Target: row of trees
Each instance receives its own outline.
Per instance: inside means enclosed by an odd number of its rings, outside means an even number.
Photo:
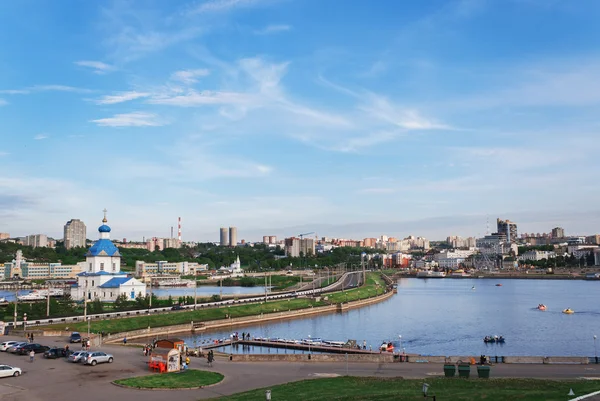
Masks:
[[[145,249],[135,249],[121,248],[120,252],[122,256],[122,269],[126,271],[133,271],[136,260],[142,260],[150,263],[165,260],[172,262],[191,261],[208,265],[210,269],[214,269],[232,264],[238,256],[244,268],[252,270],[275,270],[284,269],[289,266],[298,267],[315,267],[332,266],[342,263],[360,263],[360,256],[362,252],[371,253],[380,252],[380,251],[368,248],[353,248],[349,247],[337,248],[324,254],[306,255],[296,258],[277,258],[284,255],[284,251],[279,247],[274,249],[258,243],[254,247],[242,246],[233,248],[217,246],[211,243],[203,243],[193,247],[184,246],[178,249],[168,248],[161,251],[149,251]],[[76,264],[85,260],[86,248],[79,248],[65,249],[60,241],[55,248],[30,247],[12,243],[0,243],[0,263],[11,262],[14,258],[17,250],[21,249],[25,259],[41,263],[49,263],[60,262],[65,265]]]

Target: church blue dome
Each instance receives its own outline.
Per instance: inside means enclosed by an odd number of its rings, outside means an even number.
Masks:
[[[109,233],[111,232],[111,228],[108,225],[104,224],[103,225],[99,227],[98,231],[101,233]]]

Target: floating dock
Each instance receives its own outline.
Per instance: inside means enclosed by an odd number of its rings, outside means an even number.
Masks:
[[[257,340],[240,340],[232,342],[227,341],[217,344],[207,344],[202,346],[203,349],[212,349],[232,345],[242,345],[266,347],[307,351],[313,351],[323,353],[352,354],[380,354],[379,350],[373,351],[355,348],[349,348],[320,345],[310,345],[295,343],[278,342]]]

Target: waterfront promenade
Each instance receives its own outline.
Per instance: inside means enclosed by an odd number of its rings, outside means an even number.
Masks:
[[[187,401],[210,398],[295,381],[340,375],[385,377],[422,378],[443,376],[443,364],[433,363],[390,363],[384,364],[368,363],[288,362],[231,362],[226,358],[217,358],[213,368],[207,368],[205,358],[192,358],[191,368],[208,369],[225,374],[225,380],[220,384],[203,389],[191,390],[149,391],[122,388],[110,384],[113,380],[146,374],[150,374],[145,364],[146,359],[139,347],[105,345],[101,350],[115,355],[115,363],[98,365],[94,367],[70,363],[63,360],[44,360],[38,354],[34,363],[29,363],[26,357],[1,353],[2,362],[21,367],[24,371],[23,377],[0,380],[0,400],[5,401],[44,401],[48,400],[79,401],[84,393],[86,401],[103,401],[107,399],[137,401],[158,401],[166,398]],[[500,364],[492,366],[491,377],[509,377],[555,379],[600,378],[600,365],[574,365]],[[65,346],[65,337],[47,337],[43,343],[50,346]],[[472,366],[472,377],[476,375],[476,368]],[[3,336],[3,340],[16,339]]]

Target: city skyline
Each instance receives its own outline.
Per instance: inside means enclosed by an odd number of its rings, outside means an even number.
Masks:
[[[167,237],[181,215],[183,241],[215,241],[224,222],[239,227],[238,240],[260,241],[263,235],[290,236],[313,231],[323,236],[357,238],[386,234],[402,237],[412,234],[443,241],[448,235],[484,236],[487,219],[507,218],[518,223],[520,232],[546,232],[559,225],[571,234],[596,234],[600,225],[600,189],[594,183],[596,169],[600,167],[597,112],[600,54],[595,45],[600,3],[593,1],[567,2],[527,1],[343,2],[343,18],[332,20],[330,15],[341,12],[341,2],[308,0],[228,0],[89,3],[70,0],[62,2],[5,2],[0,5],[0,35],[6,39],[0,47],[0,231],[19,237],[40,232],[57,239],[66,220],[79,217],[93,232],[99,211],[106,207],[117,224],[114,238]]]

